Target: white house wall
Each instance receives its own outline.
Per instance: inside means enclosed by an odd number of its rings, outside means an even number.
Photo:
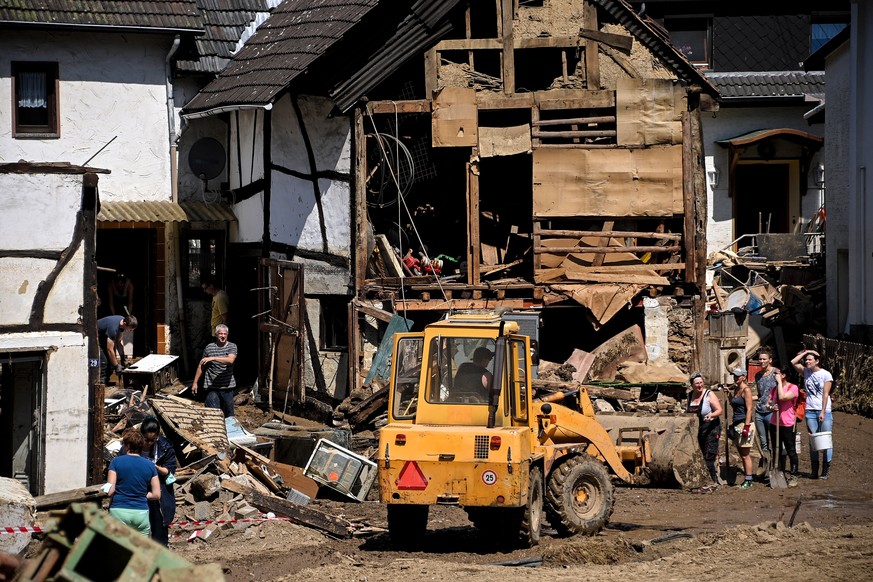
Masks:
[[[75,226],[75,216],[81,204],[82,176],[61,175],[0,174],[0,190],[3,194],[2,211],[0,219],[0,250],[22,250],[33,249],[59,251],[67,247],[72,237]]]
[[[231,114],[229,139],[230,159],[231,168],[230,187],[237,188],[250,184],[264,177],[262,140],[265,112],[259,109],[253,110],[242,110]]]
[[[45,358],[45,409],[38,411],[45,422],[43,463],[45,494],[85,486],[88,468],[88,348],[86,339],[80,332],[17,332],[0,334],[0,354],[22,352],[43,353]],[[4,194],[4,211],[0,216],[0,250],[61,250],[67,248],[72,240],[82,196],[82,176],[43,174],[0,174],[0,189]],[[28,323],[37,289],[58,263],[53,259],[8,257],[0,260],[0,325],[21,326]],[[82,242],[58,275],[44,305],[44,324],[79,324],[84,300],[84,246]]]
[[[164,62],[172,43],[170,37],[153,35],[23,31],[19,33],[6,30],[0,39],[0,52],[7,61],[39,61],[58,62],[60,139],[12,139],[11,107],[0,108],[0,159],[8,162],[22,159],[35,162],[62,161],[82,165],[108,143],[106,148],[90,162],[90,166],[110,169],[112,174],[100,177],[100,193],[102,200],[167,200],[170,195],[169,147]],[[11,82],[8,68],[1,73],[0,94],[11,95]]]
[[[720,171],[720,178],[718,187],[714,189],[708,184],[707,254],[720,250],[730,244],[734,239],[734,201],[728,194],[729,182],[728,167],[729,150],[718,145],[714,142],[735,137],[755,130],[777,128],[791,128],[818,135],[822,132],[820,127],[810,127],[803,118],[803,114],[810,109],[809,104],[796,107],[723,108],[713,116],[703,115],[703,129],[706,171],[715,167]],[[818,189],[808,189],[806,185],[801,185],[801,218],[805,221],[818,209],[821,201]],[[811,167],[815,167],[818,163],[821,152],[813,160]],[[781,152],[777,149],[777,157],[782,157]]]
[[[844,294],[847,290],[841,288],[840,270],[848,267],[840,263],[838,256],[849,248],[849,226],[850,218],[848,190],[849,186],[848,164],[849,160],[849,54],[848,45],[844,45],[828,57],[826,69],[826,80],[825,169],[827,226],[826,267],[826,278],[828,337],[834,337],[843,332],[840,315],[847,307]]]

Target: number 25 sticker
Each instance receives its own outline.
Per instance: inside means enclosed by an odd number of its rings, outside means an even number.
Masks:
[[[495,484],[497,480],[497,476],[495,472],[490,470],[486,470],[482,475],[483,482],[487,485],[491,485]]]

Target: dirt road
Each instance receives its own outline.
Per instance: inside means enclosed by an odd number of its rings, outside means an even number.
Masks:
[[[451,578],[500,578],[502,582],[536,580],[601,580],[619,577],[624,581],[741,579],[746,580],[774,580],[810,577],[834,580],[867,579],[873,566],[873,488],[873,420],[839,413],[835,414],[835,460],[829,481],[801,479],[797,487],[779,490],[758,482],[750,491],[727,486],[705,495],[680,490],[618,487],[615,511],[608,527],[595,538],[559,538],[546,534],[537,548],[506,552],[482,539],[458,507],[438,507],[431,510],[428,534],[420,551],[404,552],[393,550],[387,538],[385,508],[376,502],[356,504],[324,499],[314,502],[319,509],[373,527],[373,534],[348,540],[333,540],[305,527],[282,521],[267,522],[237,530],[222,530],[207,541],[185,542],[183,536],[172,543],[173,549],[195,562],[221,561],[229,581],[343,580],[348,581],[445,580]],[[513,560],[533,561],[532,567],[511,567],[490,565]],[[805,448],[801,456],[801,472],[808,471],[809,457]],[[799,501],[793,528],[786,527]]]

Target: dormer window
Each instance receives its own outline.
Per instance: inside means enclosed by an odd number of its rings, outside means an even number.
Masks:
[[[12,62],[13,96],[13,138],[59,138],[58,91],[58,63],[40,62]]]
[[[664,19],[664,26],[669,32],[671,44],[678,50],[694,65],[699,68],[711,68],[712,61],[711,38],[711,18],[703,17],[685,17],[677,18],[673,17]]]

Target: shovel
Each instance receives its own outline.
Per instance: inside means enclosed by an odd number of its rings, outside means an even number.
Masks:
[[[780,444],[780,417],[780,412],[777,400],[776,410],[772,413],[776,415],[776,437],[775,448],[771,458],[769,477],[769,486],[772,488],[787,488],[788,484],[783,471],[778,468],[778,460],[781,453]]]

